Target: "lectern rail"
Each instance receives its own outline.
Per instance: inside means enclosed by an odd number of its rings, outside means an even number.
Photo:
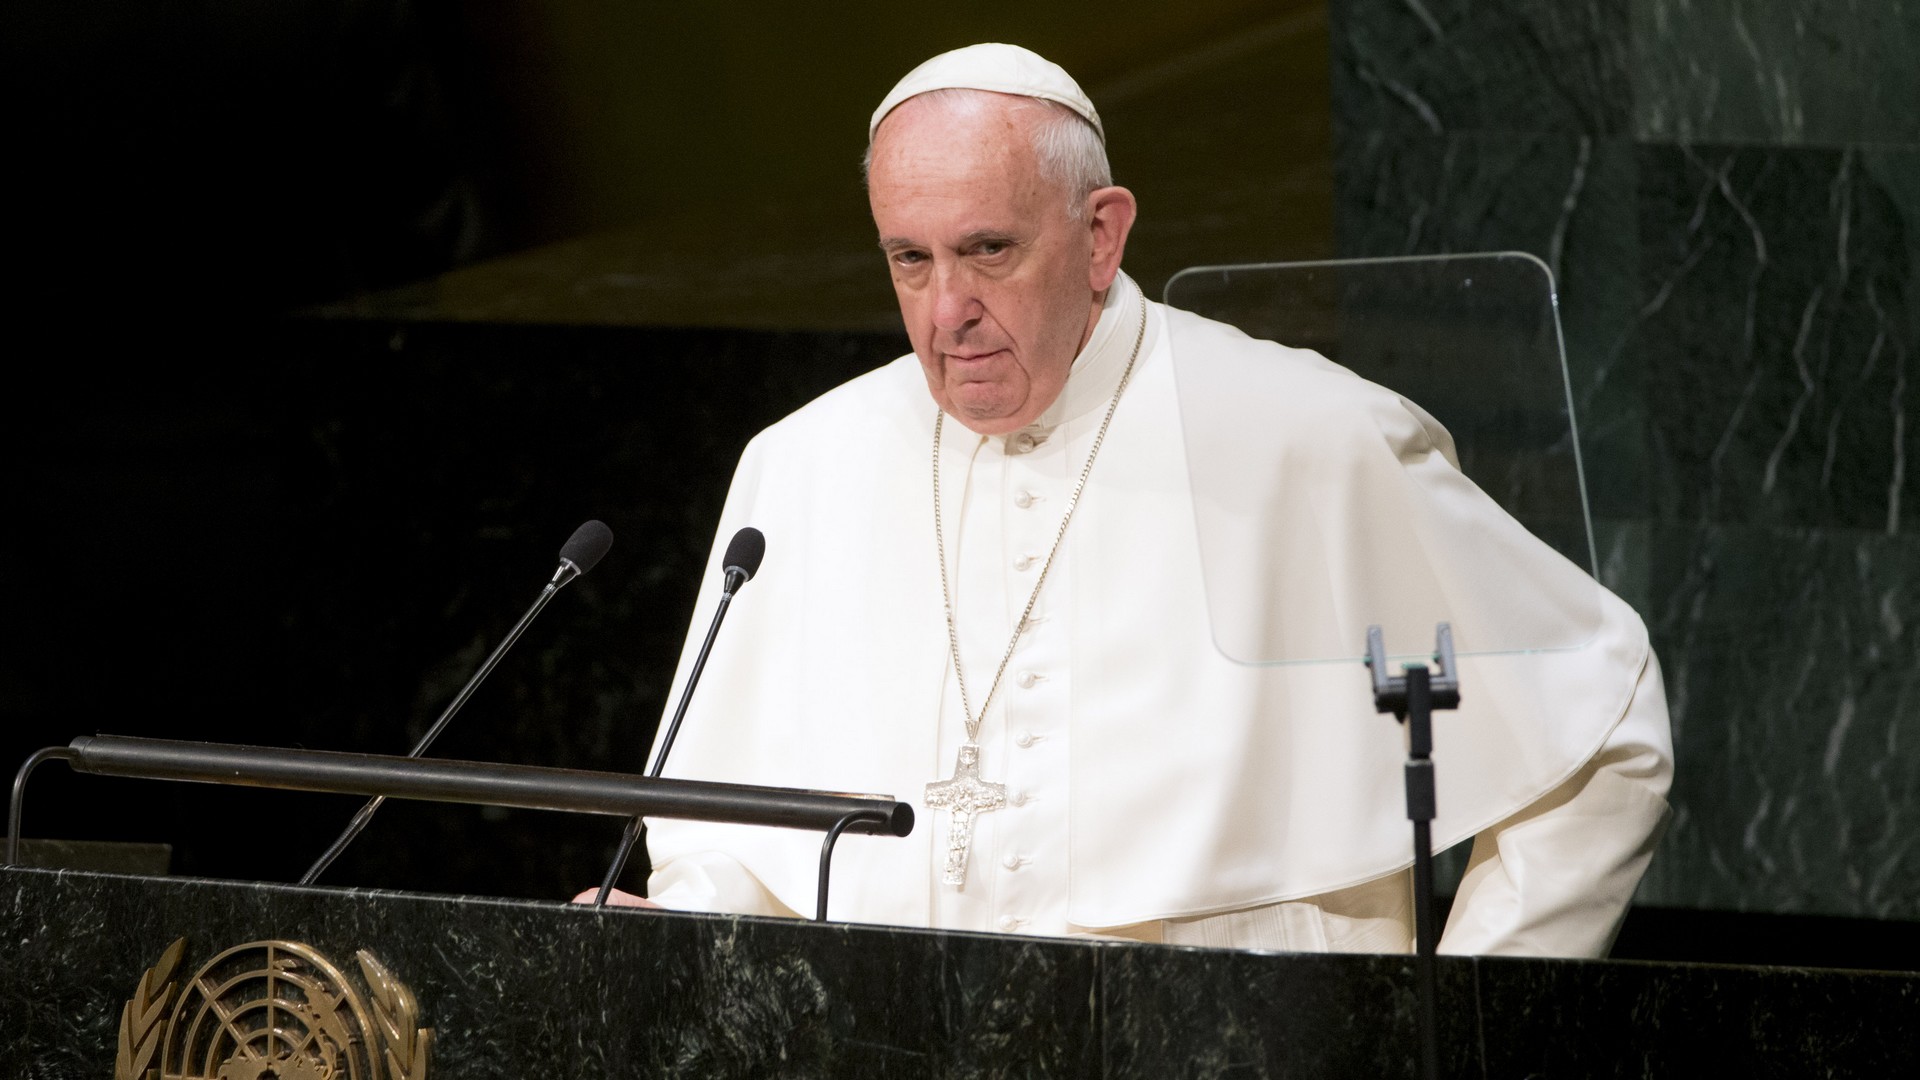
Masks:
[[[706,782],[513,764],[401,757],[300,749],[97,735],[78,738],[66,747],[47,748],[30,757],[16,776],[9,815],[6,863],[16,864],[25,783],[30,772],[45,760],[64,760],[76,771],[93,774],[632,817],[661,817],[797,829],[828,833],[822,859],[823,883],[833,840],[843,832],[905,837],[913,831],[913,806],[890,797]]]

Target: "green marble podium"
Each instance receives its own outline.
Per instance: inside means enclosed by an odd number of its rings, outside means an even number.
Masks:
[[[30,1080],[113,1077],[124,1006],[173,941],[187,939],[174,977],[182,984],[221,951],[257,941],[297,941],[347,969],[364,949],[413,992],[419,1025],[431,1028],[429,1076],[450,1078],[617,1077],[1148,1077],[1413,1076],[1416,1051],[1411,957],[1269,954],[579,907],[561,904],[6,867],[0,882],[0,1076]],[[1537,960],[1441,958],[1441,1063],[1444,1076],[1912,1076],[1920,1062],[1912,1020],[1920,1006],[1920,976],[1819,970]]]

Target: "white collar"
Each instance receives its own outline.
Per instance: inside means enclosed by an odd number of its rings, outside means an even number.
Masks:
[[[1014,437],[1024,432],[1037,438],[1045,438],[1060,424],[1103,412],[1110,402],[1134,352],[1136,340],[1144,353],[1149,344],[1141,339],[1141,288],[1122,272],[1107,291],[1100,316],[1083,349],[1072,364],[1067,383],[1057,399],[1033,423],[1007,437]]]

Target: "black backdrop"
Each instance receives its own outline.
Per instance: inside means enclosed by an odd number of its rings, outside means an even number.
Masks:
[[[559,547],[580,521],[598,516],[617,534],[606,561],[559,595],[433,750],[439,756],[637,771],[658,720],[733,463],[750,434],[819,392],[902,351],[895,337],[563,327],[379,324],[295,319],[209,327],[172,324],[112,337],[120,371],[44,358],[45,390],[17,400],[6,434],[4,589],[12,631],[0,700],[0,760],[14,765],[36,748],[97,732],[403,754],[546,583]],[[172,842],[176,874],[292,880],[351,815],[354,799],[87,777],[48,764],[28,788],[27,835]],[[325,882],[530,897],[560,897],[597,879],[619,827],[610,820],[420,804],[390,804]]]

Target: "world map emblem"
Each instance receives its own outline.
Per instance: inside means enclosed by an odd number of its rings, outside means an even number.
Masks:
[[[122,1011],[114,1080],[426,1080],[433,1030],[420,1026],[416,996],[371,953],[360,949],[354,956],[360,979],[354,980],[313,947],[293,941],[258,941],[226,949],[184,980],[175,979],[185,953],[186,938],[175,940],[146,972]]]

